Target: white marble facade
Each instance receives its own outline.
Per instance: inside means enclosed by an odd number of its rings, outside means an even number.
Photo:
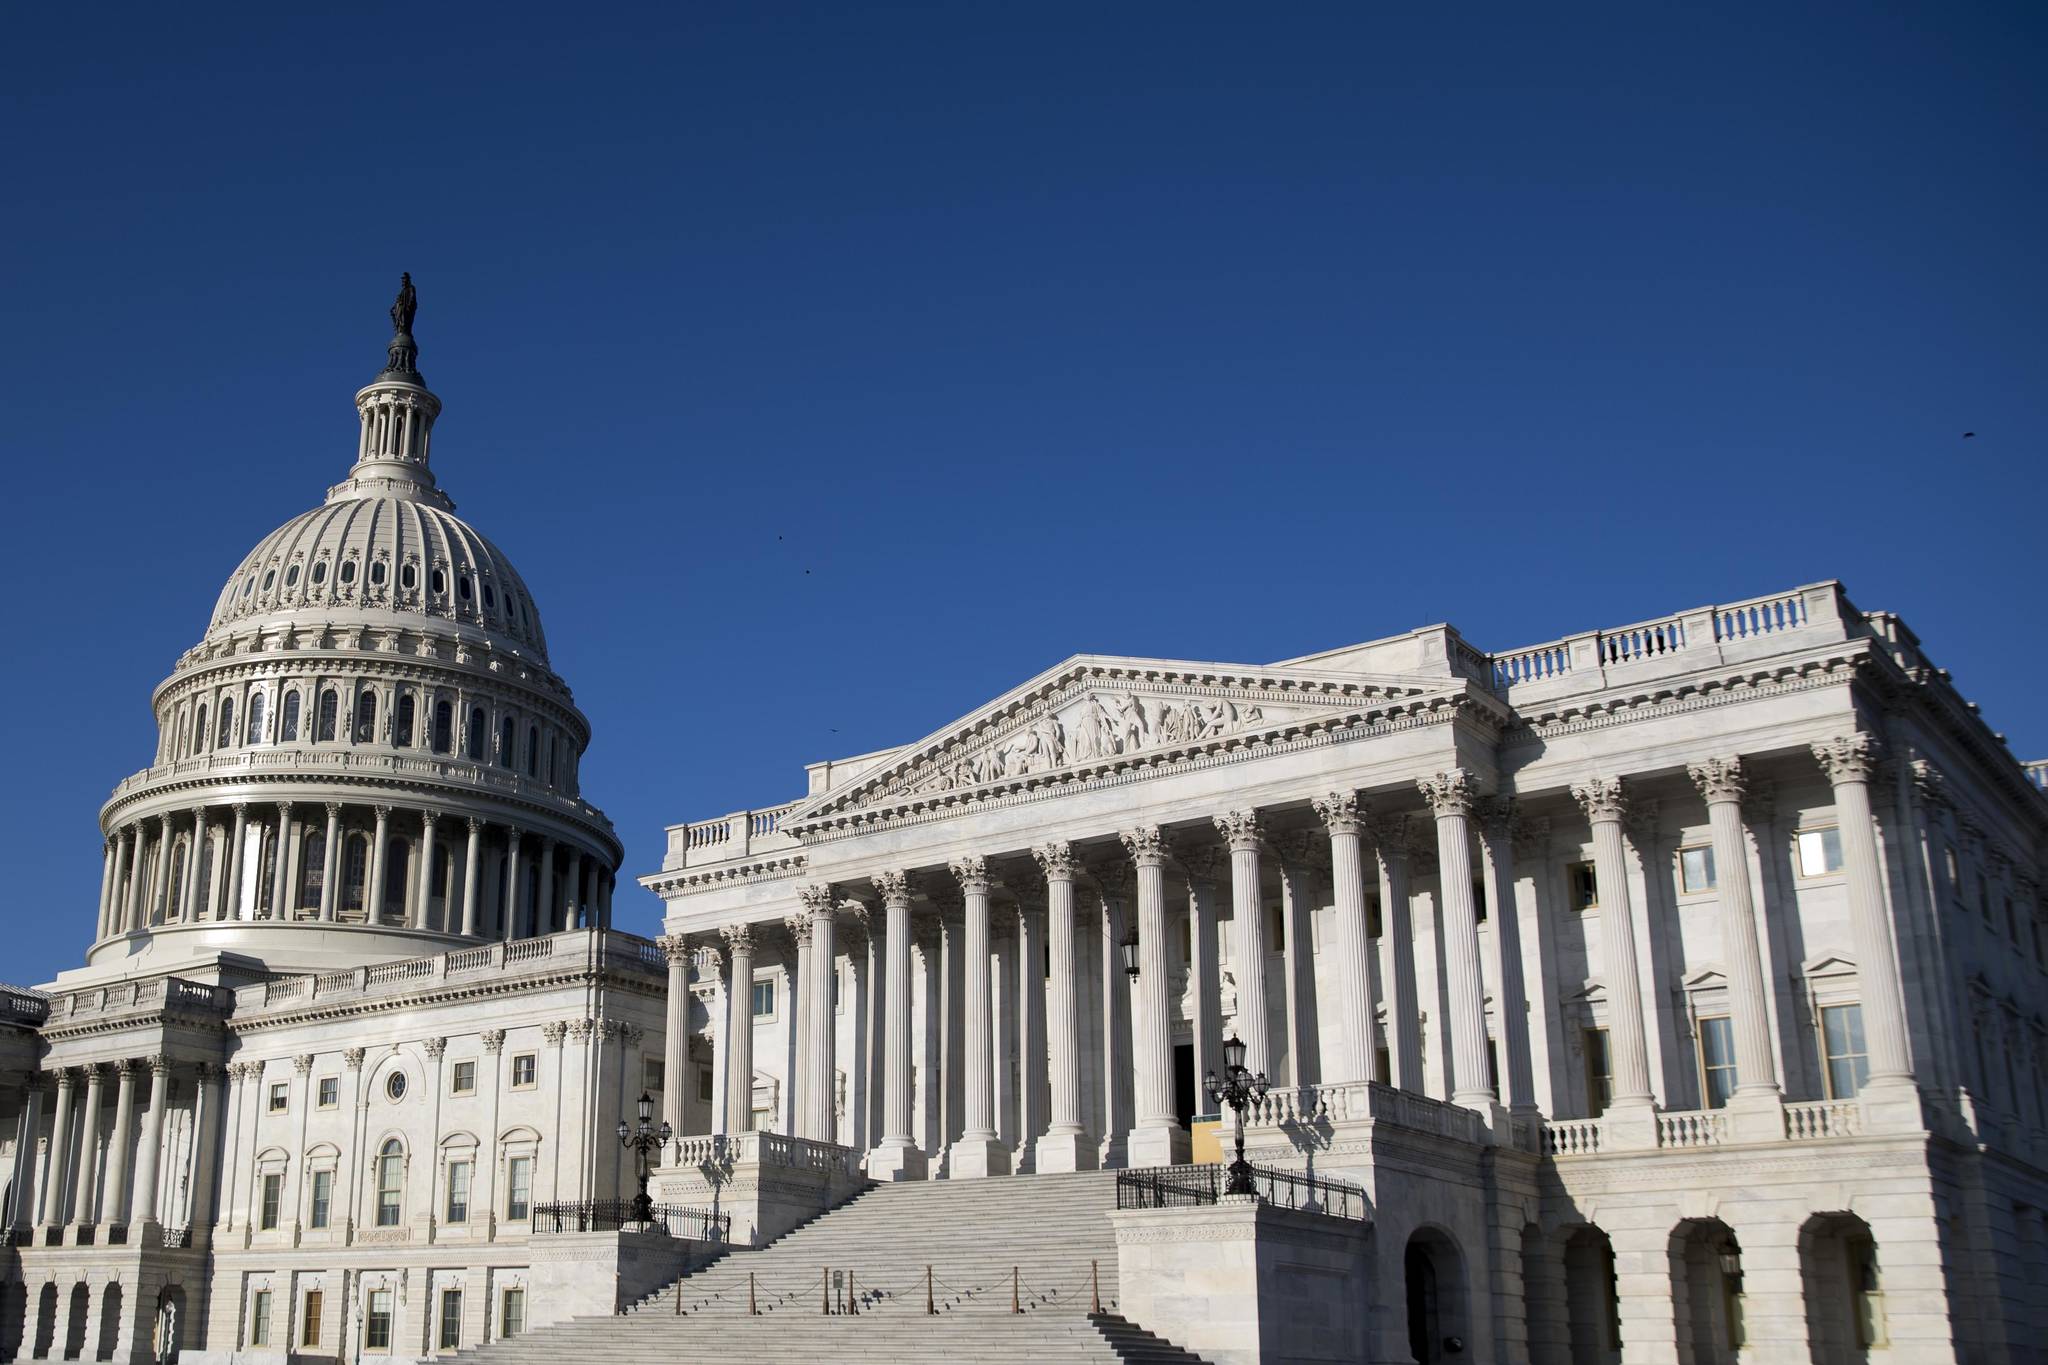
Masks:
[[[2048,1307],[2048,1196],[2048,917],[2040,865],[2048,819],[2039,766],[2017,763],[1894,616],[1859,610],[1833,582],[1502,653],[1482,653],[1445,626],[1265,666],[1078,656],[905,747],[811,766],[803,794],[778,806],[670,828],[665,868],[641,880],[668,903],[666,948],[693,963],[690,992],[671,991],[670,1037],[706,1047],[691,1083],[713,1132],[759,1127],[856,1150],[873,1178],[959,1178],[1187,1160],[1203,1075],[1233,1033],[1275,1085],[1249,1133],[1258,1158],[1355,1178],[1374,1198],[1373,1360],[1442,1359],[1452,1337],[1476,1360],[1721,1361],[1739,1341],[1743,1360],[2030,1359]]]

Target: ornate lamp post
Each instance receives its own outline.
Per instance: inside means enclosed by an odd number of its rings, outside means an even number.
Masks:
[[[1235,1159],[1228,1169],[1229,1181],[1225,1192],[1231,1194],[1254,1194],[1252,1168],[1245,1158],[1244,1143],[1245,1114],[1250,1105],[1264,1099],[1270,1087],[1265,1073],[1251,1074],[1244,1065],[1248,1048],[1234,1033],[1223,1045],[1225,1076],[1220,1081],[1213,1070],[1206,1075],[1205,1088],[1211,1103],[1229,1107],[1235,1115]]]
[[[638,1192],[632,1203],[632,1220],[640,1223],[652,1222],[653,1204],[649,1192],[651,1168],[649,1154],[667,1145],[673,1138],[672,1126],[664,1120],[657,1128],[652,1122],[654,1105],[650,1095],[644,1092],[637,1102],[638,1118],[637,1129],[631,1128],[623,1117],[616,1127],[622,1146],[637,1153]]]

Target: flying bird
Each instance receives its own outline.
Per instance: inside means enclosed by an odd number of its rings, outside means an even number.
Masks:
[[[1972,432],[1965,432],[1963,435],[1963,439],[1970,439],[1974,437],[1976,433]]]

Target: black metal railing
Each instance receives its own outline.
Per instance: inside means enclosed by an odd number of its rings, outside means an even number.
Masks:
[[[729,1240],[731,1215],[680,1206],[657,1204],[652,1207],[652,1220],[644,1223],[634,1217],[632,1200],[617,1199],[548,1203],[533,1208],[532,1229],[535,1234],[618,1231],[623,1229],[656,1231],[673,1238],[723,1245]]]
[[[1124,1170],[1116,1179],[1118,1209],[1154,1209],[1216,1204],[1229,1182],[1228,1170],[1218,1163]],[[1370,1214],[1364,1188],[1346,1180],[1256,1165],[1250,1167],[1254,1194],[1261,1202],[1277,1207],[1345,1219],[1366,1220]]]

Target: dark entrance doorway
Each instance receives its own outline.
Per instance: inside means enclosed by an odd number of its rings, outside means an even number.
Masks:
[[[1183,1127],[1188,1128],[1197,1112],[1198,1090],[1194,1067],[1194,1048],[1192,1043],[1174,1045],[1174,1076],[1176,1113]]]

